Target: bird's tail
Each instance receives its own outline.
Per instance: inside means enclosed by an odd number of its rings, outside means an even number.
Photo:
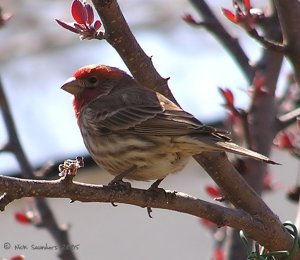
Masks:
[[[231,142],[226,142],[223,141],[215,143],[215,146],[219,147],[223,150],[233,153],[249,157],[254,159],[263,161],[267,163],[272,164],[279,165],[279,163],[273,161],[269,158],[261,154],[256,152],[242,147],[236,144]]]

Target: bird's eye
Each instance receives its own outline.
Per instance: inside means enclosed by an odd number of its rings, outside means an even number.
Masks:
[[[88,83],[91,84],[95,84],[97,82],[97,78],[95,77],[89,77],[88,79]]]

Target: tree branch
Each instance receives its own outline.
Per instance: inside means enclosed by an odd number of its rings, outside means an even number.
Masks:
[[[251,83],[255,74],[255,69],[250,64],[249,59],[246,54],[241,47],[237,39],[232,37],[223,26],[216,17],[207,4],[204,0],[189,0],[195,7],[204,19],[205,24],[205,28],[208,30],[217,38],[218,42],[222,43],[226,50],[230,53],[241,69],[247,79],[249,83]]]
[[[56,180],[38,180],[14,178],[15,177],[0,176],[0,191],[11,195],[9,202],[0,197],[0,210],[2,210],[14,199],[19,199],[23,197],[67,198],[71,198],[71,201],[92,202],[106,202],[123,203],[138,206],[144,208],[148,207],[166,209],[188,214],[199,217],[208,219],[220,226],[226,225],[246,231],[249,236],[259,236],[266,237],[265,228],[261,222],[242,210],[228,208],[201,200],[186,194],[179,192],[161,190],[154,193],[145,190],[133,188],[127,189],[118,189],[118,187],[89,184],[73,182],[70,174]]]
[[[247,32],[249,35],[250,36],[256,40],[264,47],[269,50],[278,52],[283,53],[285,53],[286,49],[286,47],[284,44],[280,43],[270,40],[259,34],[257,30],[253,28],[249,30],[247,30]]]
[[[298,84],[300,87],[300,52],[299,54],[300,46],[300,30],[298,25],[300,24],[300,4],[298,0],[288,0],[290,1],[282,0],[273,0],[276,7],[281,27],[283,36],[283,41],[286,46],[286,54],[289,59],[293,65]]]
[[[280,131],[296,123],[296,118],[300,116],[300,108],[297,108],[277,118],[275,124],[277,131]]]
[[[239,230],[241,229],[250,237],[261,238],[258,242],[264,245],[268,245],[270,250],[275,250],[282,249],[290,244],[288,241],[283,244],[274,245],[277,243],[273,239],[277,234],[263,223],[260,218],[256,218],[259,214],[255,215],[254,217],[242,210],[228,208],[201,200],[186,194],[178,192],[160,190],[155,192],[155,194],[151,193],[147,190],[133,188],[125,189],[115,186],[107,186],[81,183],[72,181],[73,176],[66,175],[61,178],[56,180],[36,180],[22,179],[4,176],[0,176],[0,191],[13,195],[15,200],[24,197],[70,198],[72,202],[76,201],[87,202],[98,202],[123,203],[138,206],[144,208],[148,207],[166,209],[188,214],[199,217],[208,219],[220,226],[227,225]],[[0,199],[0,209],[3,210],[7,203]],[[291,236],[287,235],[287,240],[292,240]]]
[[[167,96],[174,101],[176,101],[167,85],[167,80],[161,77],[154,67],[150,57],[147,56],[136,40],[131,31],[124,17],[116,0],[92,0],[95,7],[100,17],[105,29],[105,38],[115,49],[119,54],[136,80],[140,82],[144,85]]]
[[[249,185],[228,160],[225,153],[222,154],[221,159],[219,153],[211,154],[203,153],[195,158],[199,161],[204,169],[209,173],[212,178],[222,189],[225,193],[225,197],[237,208],[241,208],[253,216],[258,217],[263,224],[265,228],[272,232],[277,239],[277,241],[265,241],[269,245],[263,244],[268,248],[272,247],[272,250],[281,250],[278,248],[289,248],[291,245],[291,241],[288,233],[282,229],[283,227],[278,218],[268,207],[265,203]],[[207,158],[207,156],[214,157],[219,160],[217,164],[212,164]],[[259,237],[255,237],[256,241]],[[287,239],[290,241],[283,241]],[[284,247],[282,243],[286,244]],[[260,164],[262,168],[262,163],[260,163]]]

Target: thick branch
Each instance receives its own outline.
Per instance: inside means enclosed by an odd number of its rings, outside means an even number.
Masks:
[[[251,137],[251,148],[265,155],[269,156],[271,149],[273,140],[276,133],[274,129],[274,122],[277,115],[277,109],[275,101],[275,91],[283,57],[282,53],[278,53],[270,50],[271,49],[265,49],[262,57],[256,66],[258,72],[262,74],[264,78],[264,84],[269,93],[263,94],[256,93],[252,97],[251,104],[248,113],[249,132]],[[243,176],[250,186],[254,189],[256,193],[260,195],[263,189],[263,180],[266,173],[266,165],[253,160],[247,160],[247,170]],[[278,42],[282,41],[281,31],[277,28],[279,27],[278,19],[276,19],[276,13],[274,13],[266,19],[263,24],[264,34],[267,38]],[[233,253],[233,259],[237,259],[234,254],[238,253],[234,250],[238,244],[240,248],[244,248],[244,245],[242,245],[241,240],[237,240],[234,244],[230,245],[232,250],[229,250]],[[265,216],[263,221],[267,221],[270,225],[273,221]],[[280,224],[276,224],[278,229],[277,228],[278,233],[282,227]]]
[[[299,236],[300,236],[300,201],[298,201],[298,209],[295,221],[295,225],[297,228]]]
[[[112,187],[100,185],[86,184],[72,181],[68,175],[57,180],[34,180],[24,179],[2,176],[0,178],[0,191],[13,195],[15,199],[26,197],[70,198],[72,201],[91,202],[109,202],[130,204],[145,208],[146,207],[166,209],[185,213],[199,217],[208,219],[220,226],[228,225],[237,229],[243,229],[250,236],[269,237],[263,232],[266,232],[265,228],[262,223],[254,218],[243,210],[233,209],[228,208],[201,200],[186,194],[172,191],[157,191],[154,195],[146,190],[132,188],[130,189],[119,189]],[[7,203],[0,199],[0,207],[2,211]]]
[[[292,242],[288,233],[283,231],[283,227],[278,218],[268,207],[264,202],[236,170],[226,157],[225,153],[221,154],[204,153],[200,156],[196,156],[195,159],[200,162],[203,167],[210,175],[217,184],[222,187],[226,197],[238,208],[242,208],[253,216],[257,216],[264,225],[266,232],[273,232],[274,236],[277,240],[268,241],[269,245],[263,244],[268,248],[275,246],[279,251],[279,248],[289,248]],[[218,164],[211,163],[210,161],[213,156],[218,160]],[[256,241],[259,237],[255,237]],[[248,200],[247,204],[245,200]]]
[[[170,99],[175,100],[167,85],[167,79],[162,78],[154,68],[150,57],[147,56],[136,40],[131,31],[122,13],[116,0],[92,0],[104,26],[106,39],[116,50],[136,80],[140,81],[144,85],[169,97]]]
[[[264,245],[268,246],[269,250],[278,250],[290,247],[288,242],[292,239],[290,235],[286,236],[287,241],[283,243],[277,240],[277,232],[267,227],[259,220],[242,210],[228,208],[204,201],[188,195],[187,194],[161,190],[150,194],[149,191],[135,188],[125,189],[100,185],[86,184],[72,181],[72,176],[68,175],[59,179],[50,181],[42,180],[33,180],[14,178],[12,177],[0,176],[0,191],[12,193],[16,200],[23,197],[69,198],[73,201],[90,202],[107,202],[122,203],[139,206],[143,208],[148,207],[166,209],[188,214],[208,219],[220,226],[226,225],[238,229],[242,229],[250,237],[260,238],[259,242]],[[0,207],[2,211],[6,205],[0,199]],[[251,199],[253,194],[248,198]],[[276,241],[273,240],[276,236]]]
[[[290,1],[282,0],[274,0],[282,30],[283,37],[283,41],[286,46],[286,53],[291,62],[294,67],[295,74],[297,79],[298,85],[300,85],[300,44],[300,30],[299,26],[300,22],[300,4],[298,0],[288,0]]]

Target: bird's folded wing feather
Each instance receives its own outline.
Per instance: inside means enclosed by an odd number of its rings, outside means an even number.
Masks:
[[[98,98],[88,105],[84,112],[86,120],[95,127],[103,128],[104,127],[113,132],[118,131],[122,131],[122,133],[177,136],[189,134],[197,134],[212,135],[212,137],[222,140],[230,140],[227,131],[218,129],[204,125],[192,115],[182,110],[175,104],[158,93],[136,89],[134,91],[128,90],[121,95],[118,92],[118,95]]]

